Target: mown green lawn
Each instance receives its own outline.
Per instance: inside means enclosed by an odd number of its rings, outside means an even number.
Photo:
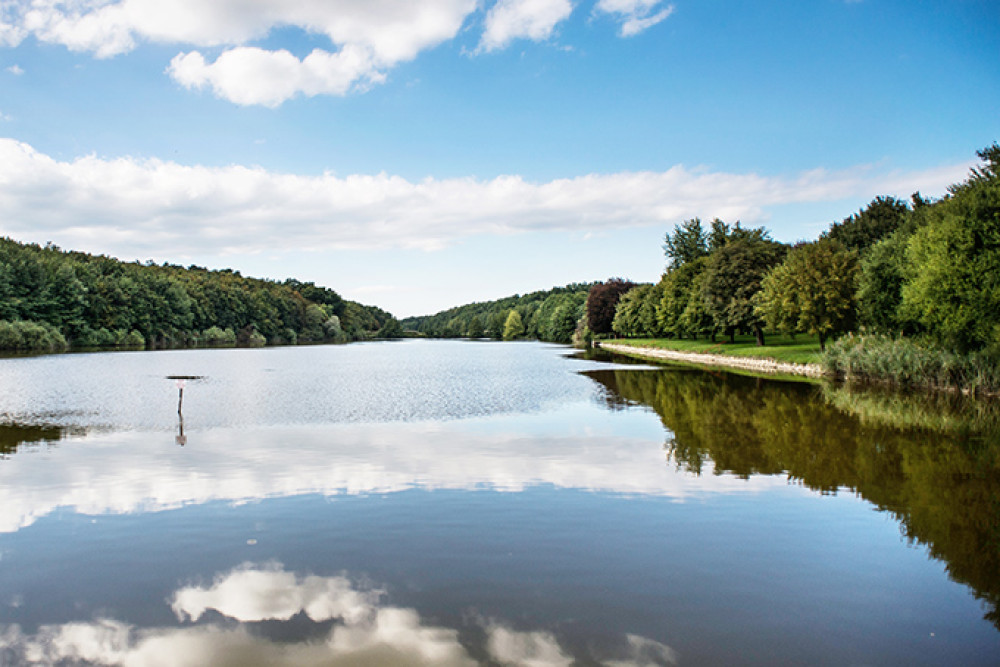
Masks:
[[[820,363],[821,352],[817,337],[800,334],[793,339],[787,335],[765,334],[766,346],[758,347],[753,335],[737,336],[735,344],[719,337],[715,343],[705,339],[692,340],[686,339],[623,339],[609,340],[606,342],[641,347],[654,347],[685,352],[707,353],[746,357],[763,358],[792,363]]]

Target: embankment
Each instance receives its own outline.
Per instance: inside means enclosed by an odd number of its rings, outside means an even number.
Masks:
[[[606,341],[594,341],[594,345],[608,351],[651,360],[662,360],[730,368],[759,373],[800,375],[810,377],[821,377],[825,374],[821,364],[799,364],[758,358],[731,356],[707,353],[682,352],[659,348],[645,347],[618,344]]]

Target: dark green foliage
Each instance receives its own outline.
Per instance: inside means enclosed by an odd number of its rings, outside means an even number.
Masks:
[[[406,318],[400,323],[404,329],[433,337],[490,337],[498,340],[503,338],[505,326],[510,312],[515,309],[521,319],[524,332],[519,336],[547,341],[566,343],[570,342],[578,319],[582,316],[584,300],[592,284],[571,284],[564,287],[522,295],[516,295],[495,301],[473,303],[449,309],[433,315]]]
[[[57,338],[31,334],[40,341],[34,349],[59,349],[68,343],[74,347],[117,346],[171,347],[202,344],[216,345],[278,343],[362,339],[371,337],[383,329],[392,334],[392,316],[379,309],[345,301],[335,291],[294,280],[281,283],[244,277],[232,270],[212,271],[203,268],[121,262],[113,258],[19,243],[4,237],[0,241],[0,318],[20,328],[23,338],[30,322],[59,334]],[[7,329],[8,339],[0,341],[0,349],[25,349]],[[324,326],[333,316],[344,322],[343,332],[332,333]]]
[[[782,261],[788,247],[772,240],[761,230],[759,234],[744,235],[728,242],[709,256],[701,288],[706,310],[717,327],[733,337],[738,332],[754,332],[759,345],[763,345],[763,318],[754,311],[754,296],[760,290],[763,277]]]
[[[821,237],[838,241],[849,249],[863,252],[897,230],[904,223],[910,207],[905,202],[890,196],[884,197],[880,196],[871,201],[868,206],[838,223],[834,223]]]
[[[665,234],[664,252],[667,258],[668,267],[677,268],[708,254],[708,247],[709,237],[702,228],[701,220],[696,217],[676,225],[672,234],[669,232]]]
[[[871,330],[884,332],[903,331],[911,334],[915,330],[902,319],[899,309],[902,299],[902,288],[904,281],[905,248],[909,237],[900,231],[870,248],[861,262],[858,287],[859,323]]]

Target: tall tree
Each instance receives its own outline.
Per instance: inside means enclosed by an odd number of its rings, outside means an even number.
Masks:
[[[867,206],[838,223],[834,223],[821,237],[838,241],[849,249],[863,252],[900,228],[910,210],[906,202],[891,196],[880,196],[871,201]]]
[[[706,268],[703,287],[707,310],[716,324],[728,333],[732,341],[737,331],[753,331],[758,345],[764,345],[763,320],[754,310],[754,295],[760,290],[761,282],[766,274],[783,260],[787,247],[766,237],[760,238],[755,234],[728,243],[710,256]]]
[[[524,327],[521,315],[515,310],[511,310],[506,319],[503,332],[503,340],[513,340],[522,336],[524,332]]]
[[[665,236],[665,242],[663,247],[668,263],[668,267],[677,268],[708,254],[708,237],[704,230],[700,219],[696,217],[675,226],[673,233],[667,232]]]
[[[791,250],[785,260],[764,277],[757,295],[755,312],[764,319],[769,328],[787,331],[798,331],[817,335],[822,351],[829,336],[850,330],[856,323],[856,283],[858,271],[856,256],[836,240],[822,239],[817,242],[804,244]]]
[[[901,313],[919,321],[929,333],[948,345],[962,351],[1000,345],[1000,146],[994,145],[977,153],[987,164],[974,170],[967,181],[950,188],[951,196],[928,207],[927,222],[911,236],[907,243],[905,267],[907,278],[902,290]]]

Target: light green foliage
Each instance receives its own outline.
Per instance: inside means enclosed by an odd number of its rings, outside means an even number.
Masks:
[[[202,340],[203,344],[211,346],[231,346],[236,344],[236,335],[232,328],[222,329],[216,325],[205,330],[202,335]]]
[[[636,286],[624,294],[617,304],[612,329],[618,335],[628,337],[654,337],[662,334],[657,315],[657,309],[662,297],[662,291],[659,285],[652,285],[647,284]]]
[[[652,285],[638,285],[622,295],[617,304],[612,324],[612,330],[620,336],[633,337],[646,335],[643,330],[640,311],[648,293],[652,289]]]
[[[851,330],[856,320],[855,294],[858,269],[855,255],[836,240],[824,239],[817,242],[805,244],[793,249],[782,263],[765,276],[761,283],[761,289],[755,297],[755,311],[770,328],[788,333],[801,332],[817,335],[822,349],[828,336]]]
[[[695,279],[704,271],[706,260],[702,258],[670,270],[664,275],[659,284],[660,299],[656,309],[658,327],[663,334],[678,337],[700,333],[701,325],[689,330],[684,324],[683,316],[692,298],[702,299],[694,288]]]
[[[47,323],[24,321],[0,321],[0,349],[17,351],[48,352],[60,351],[66,348],[67,344],[65,339],[59,331]]]
[[[931,206],[927,214],[927,221],[908,241],[905,256],[906,281],[902,288],[901,314],[917,321],[942,343],[962,351],[1000,345],[1000,146],[995,146],[979,153],[993,162],[974,173],[967,183],[952,188],[950,197]]]
[[[508,315],[505,322],[503,334],[503,339],[508,341],[521,337],[524,333],[524,327],[521,315],[515,310],[511,310]]]
[[[963,354],[933,344],[927,339],[896,338],[883,335],[851,335],[840,338],[827,347],[822,361],[828,371],[843,376],[849,380],[886,382],[903,387],[922,387],[947,390],[958,389],[972,393],[1000,391],[1000,360],[994,352],[980,351]]]

